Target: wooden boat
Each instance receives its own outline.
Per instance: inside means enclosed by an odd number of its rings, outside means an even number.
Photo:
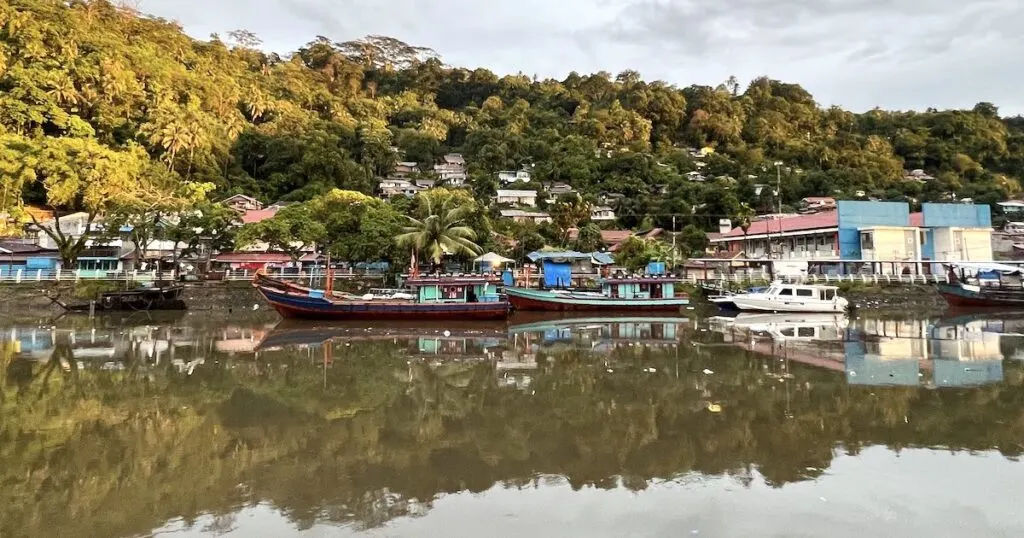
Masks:
[[[950,307],[967,308],[1024,308],[1024,280],[1022,280],[1022,269],[1016,266],[994,263],[965,263],[947,265],[949,284],[936,283],[936,288]]]
[[[53,297],[49,297],[52,302],[70,312],[86,312],[94,309],[97,312],[168,310],[183,310],[187,307],[181,297],[185,286],[178,284],[168,286],[146,287],[128,290],[101,293],[95,301],[68,303],[63,302]]]
[[[763,291],[733,295],[722,301],[715,303],[722,307],[729,307],[741,311],[772,312],[782,312],[844,313],[849,303],[846,299],[839,296],[837,287],[832,286],[787,284],[776,282]]]
[[[305,287],[277,280],[258,273],[254,279],[253,285],[283,317],[312,319],[465,320],[505,319],[509,310],[509,303],[497,294],[498,279],[489,275],[444,276],[413,277],[405,282],[410,294],[401,296],[380,297],[369,294],[361,296]]]
[[[515,287],[505,288],[508,299],[514,308],[522,310],[568,311],[678,311],[681,307],[689,304],[689,298],[675,296],[674,289],[675,279],[663,277],[614,277],[601,280],[601,291],[557,290],[549,290]]]

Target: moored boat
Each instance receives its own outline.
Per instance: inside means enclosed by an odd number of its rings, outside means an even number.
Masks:
[[[394,294],[384,297],[372,294],[361,296],[328,290],[315,289],[280,281],[258,273],[253,285],[283,317],[312,319],[463,320],[482,320],[503,319],[508,315],[509,303],[497,294],[498,278],[488,275],[440,276],[413,277],[407,280],[408,294]]]
[[[1024,281],[1021,267],[995,263],[964,262],[947,265],[949,284],[937,283],[936,288],[950,307],[977,308],[1024,308]]]
[[[590,311],[677,311],[682,307],[689,304],[689,297],[675,297],[675,279],[664,277],[614,277],[601,280],[601,291],[557,290],[549,290],[515,287],[510,287],[505,290],[509,301],[515,309],[524,310],[567,311],[585,310]]]
[[[52,302],[70,312],[121,312],[163,310],[183,310],[187,307],[182,299],[184,286],[179,284],[169,284],[171,285],[142,287],[136,289],[106,292],[99,294],[94,301],[81,301],[73,303],[65,303],[53,297],[48,297]]]
[[[768,312],[811,312],[840,313],[845,312],[849,301],[839,296],[838,288],[833,286],[786,284],[777,282],[762,291],[738,294],[729,297],[727,302],[731,308],[741,311]],[[727,301],[723,301],[720,306]]]

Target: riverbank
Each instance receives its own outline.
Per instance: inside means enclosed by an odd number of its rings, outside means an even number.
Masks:
[[[843,283],[840,292],[861,312],[897,315],[903,313],[921,315],[940,314],[946,307],[945,302],[932,286],[919,284],[877,284]],[[189,316],[217,316],[230,315],[245,319],[275,319],[277,315],[266,303],[249,282],[212,282],[187,283],[183,298],[187,304]],[[0,316],[9,317],[19,316],[40,317],[57,315],[62,311],[46,297],[46,293],[60,296],[64,301],[73,297],[94,296],[99,290],[96,283],[37,283],[0,286]]]

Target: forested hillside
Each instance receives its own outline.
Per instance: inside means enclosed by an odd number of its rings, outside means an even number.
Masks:
[[[622,226],[668,225],[673,215],[709,228],[745,203],[756,209],[774,205],[771,188],[756,196],[754,184],[772,184],[781,175],[783,202],[791,205],[808,195],[862,196],[920,201],[967,197],[990,203],[1017,194],[1024,169],[1024,119],[999,117],[996,106],[982,102],[971,110],[854,113],[837,108],[821,108],[801,86],[760,77],[744,87],[737,80],[681,88],[661,81],[645,82],[637,72],[569,74],[562,80],[538,80],[525,75],[498,76],[488,70],[447,66],[436,52],[377,35],[344,43],[320,36],[285,57],[263,51],[256,36],[240,30],[199,42],[172,22],[152,18],[101,0],[11,0],[0,5],[0,170],[4,183],[3,206],[15,205],[22,191],[26,202],[45,202],[50,188],[49,203],[69,210],[84,205],[102,210],[126,188],[186,182],[214,199],[242,191],[266,201],[304,200],[336,188],[372,193],[378,177],[387,175],[397,160],[431,164],[448,150],[462,152],[468,164],[474,193],[482,202],[498,187],[495,172],[533,164],[534,183],[564,181],[587,195],[610,191],[627,195],[616,209]],[[718,179],[700,183],[685,180],[697,167],[687,148],[714,148],[702,173]],[[922,169],[936,179],[916,182],[903,177],[911,169]]]

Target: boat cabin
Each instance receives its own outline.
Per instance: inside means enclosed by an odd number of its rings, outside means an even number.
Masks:
[[[798,301],[802,300],[807,301],[825,301],[830,302],[836,299],[838,291],[837,287],[830,286],[792,285],[775,283],[766,290],[760,293],[774,297]]]
[[[464,303],[499,302],[498,286],[502,283],[500,279],[490,275],[482,276],[448,277],[415,277],[406,281],[406,285],[412,289],[418,303]]]
[[[660,277],[647,277],[625,278],[614,277],[605,279],[601,282],[602,295],[610,298],[627,299],[652,299],[673,298],[675,294],[675,279]]]

